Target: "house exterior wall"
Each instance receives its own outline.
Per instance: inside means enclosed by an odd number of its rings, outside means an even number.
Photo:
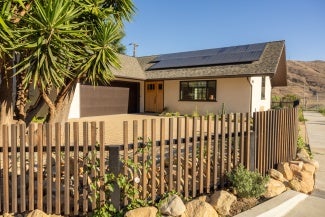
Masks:
[[[265,111],[270,109],[271,103],[271,89],[272,89],[271,85],[271,81],[269,76],[266,76],[265,79],[265,97],[263,100],[261,96],[262,86],[262,76],[257,76],[255,77],[251,77],[250,79],[252,86],[252,112],[261,111]]]
[[[201,102],[203,101],[180,101],[180,82],[185,80],[165,80],[164,85],[165,85],[164,100],[164,107],[167,108],[167,111],[174,112],[179,112],[182,114],[191,114],[197,110],[200,114],[204,115],[208,113],[212,113],[219,114],[222,112],[222,106],[224,103],[225,111],[228,112],[249,112],[250,107],[251,87],[248,78],[222,78],[218,79],[208,79],[211,80],[216,80],[216,89],[217,91],[216,96],[216,101],[210,102],[212,101]]]
[[[72,101],[71,105],[70,106],[68,117],[68,119],[76,118],[80,118],[81,116],[81,91],[80,84],[79,82],[76,86]],[[115,80],[121,81],[132,82],[138,82],[140,85],[139,89],[140,93],[139,100],[140,106],[139,107],[140,112],[144,112],[144,81],[138,80],[136,80],[119,78]],[[127,113],[127,112],[128,111],[124,112]]]
[[[80,118],[80,83],[77,83],[75,89],[72,101],[70,107],[68,118],[69,119],[76,118]]]
[[[119,78],[116,80],[122,81],[135,82],[139,82],[140,86],[140,112],[144,112],[144,96],[145,98],[144,93],[144,81],[142,80],[135,80],[129,79]]]

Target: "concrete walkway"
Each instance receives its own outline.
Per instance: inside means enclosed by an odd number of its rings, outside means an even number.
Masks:
[[[323,116],[319,113],[315,112],[305,112],[304,115],[305,119],[307,119],[306,123],[307,133],[311,150],[314,156],[314,159],[318,161],[320,165],[320,169],[316,174],[316,180],[315,189],[313,193],[294,207],[290,212],[285,215],[285,217],[316,217],[325,216],[325,116]]]
[[[315,112],[305,112],[303,116],[307,119],[306,124],[307,135],[309,140],[309,144],[315,160],[319,161],[320,167],[316,175],[316,180],[315,189],[311,195],[304,194],[290,190],[272,199],[236,216],[237,217],[312,217],[321,217],[325,216],[325,116],[323,116],[319,113]]]

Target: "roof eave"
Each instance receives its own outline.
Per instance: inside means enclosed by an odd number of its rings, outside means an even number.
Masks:
[[[271,80],[271,83],[273,87],[287,86],[287,66],[286,59],[285,46],[283,46],[282,52],[276,68],[276,70]]]

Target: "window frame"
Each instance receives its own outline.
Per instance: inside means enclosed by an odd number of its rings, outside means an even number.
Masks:
[[[266,76],[262,76],[261,85],[261,100],[265,100],[266,98]]]
[[[217,80],[182,80],[184,81],[179,81],[179,101],[183,101],[198,102],[216,102],[217,100]],[[206,93],[206,98],[205,100],[199,99],[200,100],[190,99],[182,99],[182,83],[187,83],[187,88],[191,82],[195,83],[196,82],[206,82],[206,83],[205,87],[198,87],[196,88],[205,89]],[[213,82],[214,84],[214,95],[213,93],[214,98],[213,99],[209,99],[209,96],[208,96],[211,91],[209,91],[209,82]]]

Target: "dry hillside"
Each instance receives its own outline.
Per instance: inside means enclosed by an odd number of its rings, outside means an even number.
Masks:
[[[301,100],[301,104],[305,103],[304,102],[304,97],[306,100],[306,106],[311,107],[318,104],[325,107],[325,61],[312,61],[308,62],[304,61],[287,61],[288,72],[287,76],[288,80],[288,87],[277,87],[272,89],[272,95],[276,95],[283,96],[288,94],[293,95],[297,95]]]

